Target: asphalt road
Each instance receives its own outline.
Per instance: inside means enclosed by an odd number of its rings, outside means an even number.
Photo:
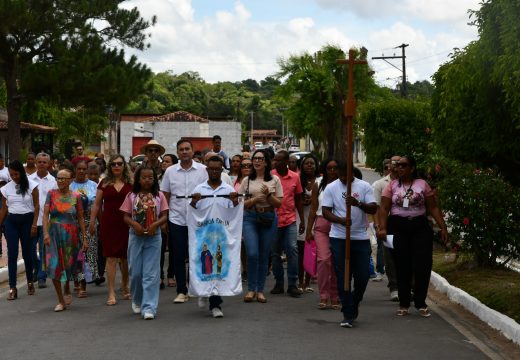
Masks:
[[[462,322],[457,317],[462,312],[444,299],[428,299],[433,316],[427,319],[421,317],[413,310],[409,316],[401,317],[394,315],[398,305],[390,301],[385,282],[370,282],[354,329],[340,328],[341,312],[332,310],[318,310],[317,284],[313,285],[315,292],[296,299],[283,295],[269,295],[269,290],[273,285],[273,278],[269,278],[266,286],[267,304],[244,303],[241,296],[226,298],[223,305],[224,319],[214,319],[208,310],[199,310],[196,297],[184,304],[173,304],[172,299],[176,296],[175,288],[167,288],[161,292],[158,314],[156,320],[146,321],[132,313],[130,302],[119,298],[117,306],[105,306],[107,286],[88,286],[89,297],[84,299],[74,298],[73,303],[66,311],[55,313],[53,309],[57,302],[53,288],[37,289],[36,295],[27,297],[23,279],[19,277],[19,300],[6,302],[7,284],[0,285],[0,360],[51,359],[55,360],[108,359],[184,359],[400,359],[465,359],[472,360],[509,358],[500,352],[493,342],[480,333],[475,335],[474,330],[481,327],[466,319]],[[380,175],[363,170],[365,179],[371,183]]]
[[[283,295],[268,295],[268,304],[244,303],[241,297],[226,298],[223,305],[224,319],[213,319],[208,310],[199,310],[196,297],[184,304],[172,304],[176,288],[168,288],[162,291],[157,319],[147,322],[131,312],[130,302],[120,299],[116,306],[106,307],[106,287],[88,287],[89,297],[84,299],[74,298],[72,305],[62,313],[54,313],[53,308],[57,302],[53,288],[38,289],[35,296],[26,296],[26,287],[19,287],[19,300],[6,302],[7,289],[0,290],[0,359],[117,359],[316,359],[320,358],[337,359],[468,359],[475,360],[488,358],[484,353],[435,311],[437,307],[431,302],[433,313],[432,318],[422,318],[414,311],[407,317],[394,316],[397,304],[390,302],[385,282],[370,282],[354,329],[340,328],[341,312],[332,310],[317,310],[318,296],[315,292],[296,299]],[[268,279],[267,290],[273,285],[273,279]]]

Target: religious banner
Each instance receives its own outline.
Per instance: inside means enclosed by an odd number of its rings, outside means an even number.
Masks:
[[[212,295],[229,296],[242,294],[242,286],[240,268],[240,255],[243,214],[243,202],[233,208],[224,208],[215,201],[212,205],[204,209],[195,209],[189,206],[187,216],[189,235],[189,294],[195,296],[208,296]]]

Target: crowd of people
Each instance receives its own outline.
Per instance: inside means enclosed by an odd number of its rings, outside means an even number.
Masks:
[[[35,295],[35,287],[46,288],[48,277],[52,281],[58,302],[53,311],[61,312],[71,305],[74,293],[79,298],[88,297],[87,284],[100,285],[107,281],[107,306],[114,306],[121,300],[129,300],[133,312],[148,320],[156,318],[160,291],[166,287],[176,287],[175,305],[189,301],[187,265],[189,249],[188,207],[203,208],[218,200],[223,207],[234,207],[244,198],[241,265],[242,280],[248,284],[243,299],[245,303],[268,303],[264,284],[271,271],[276,282],[269,294],[285,294],[295,298],[314,291],[310,281],[315,277],[318,285],[319,301],[316,308],[341,310],[343,318],[339,325],[350,328],[359,315],[359,308],[369,280],[372,255],[370,228],[377,239],[375,259],[377,271],[387,275],[391,300],[400,302],[395,315],[407,316],[412,299],[421,317],[430,317],[426,299],[432,264],[433,233],[428,214],[439,225],[442,239],[447,242],[446,226],[432,190],[424,180],[418,178],[415,160],[410,156],[394,156],[384,162],[385,176],[371,186],[358,175],[347,178],[347,163],[337,159],[327,159],[321,162],[311,153],[295,160],[286,150],[258,149],[251,154],[245,152],[228,157],[221,147],[222,138],[216,135],[210,152],[197,157],[191,141],[182,139],[176,143],[177,154],[166,154],[165,148],[153,139],[141,148],[146,160],[133,169],[121,154],[112,155],[107,164],[102,156],[93,160],[84,154],[83,146],[76,147],[76,155],[53,170],[50,156],[46,153],[28,154],[25,166],[18,160],[10,162],[7,171],[0,155],[1,206],[0,216],[8,246],[9,290],[8,301],[19,298],[16,284],[18,249],[20,243],[26,271],[27,295]],[[201,308],[208,306],[214,318],[224,317],[222,296],[215,295],[197,300]],[[308,274],[303,264],[306,243],[316,243],[316,274]],[[350,260],[345,262],[346,222],[350,225]],[[350,288],[344,288],[345,263],[349,264]],[[121,272],[120,295],[116,290],[116,273],[118,266]],[[164,272],[165,254],[168,253],[168,269]],[[347,206],[351,207],[351,219],[346,218]],[[347,197],[348,182],[353,189]],[[206,195],[226,195],[216,199]]]

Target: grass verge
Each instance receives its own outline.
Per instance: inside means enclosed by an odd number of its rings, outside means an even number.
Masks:
[[[520,324],[520,274],[507,268],[490,268],[478,267],[469,259],[463,255],[459,256],[455,262],[447,262],[444,257],[450,253],[439,247],[434,249],[433,260],[433,270],[445,278],[451,284],[465,291],[480,301],[487,306],[511,318]]]

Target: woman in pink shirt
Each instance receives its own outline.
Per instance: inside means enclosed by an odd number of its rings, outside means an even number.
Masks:
[[[383,191],[381,200],[380,223],[377,237],[385,239],[388,233],[394,236],[393,242],[394,246],[393,253],[396,263],[400,309],[395,313],[399,316],[407,315],[410,304],[412,277],[414,281],[413,293],[415,306],[422,317],[429,317],[430,313],[425,301],[427,294],[432,266],[433,231],[426,216],[427,212],[432,216],[440,227],[442,240],[447,243],[448,238],[446,225],[434,198],[434,194],[429,185],[423,180],[418,178],[415,159],[410,156],[402,156],[397,165],[399,178],[389,183]]]

